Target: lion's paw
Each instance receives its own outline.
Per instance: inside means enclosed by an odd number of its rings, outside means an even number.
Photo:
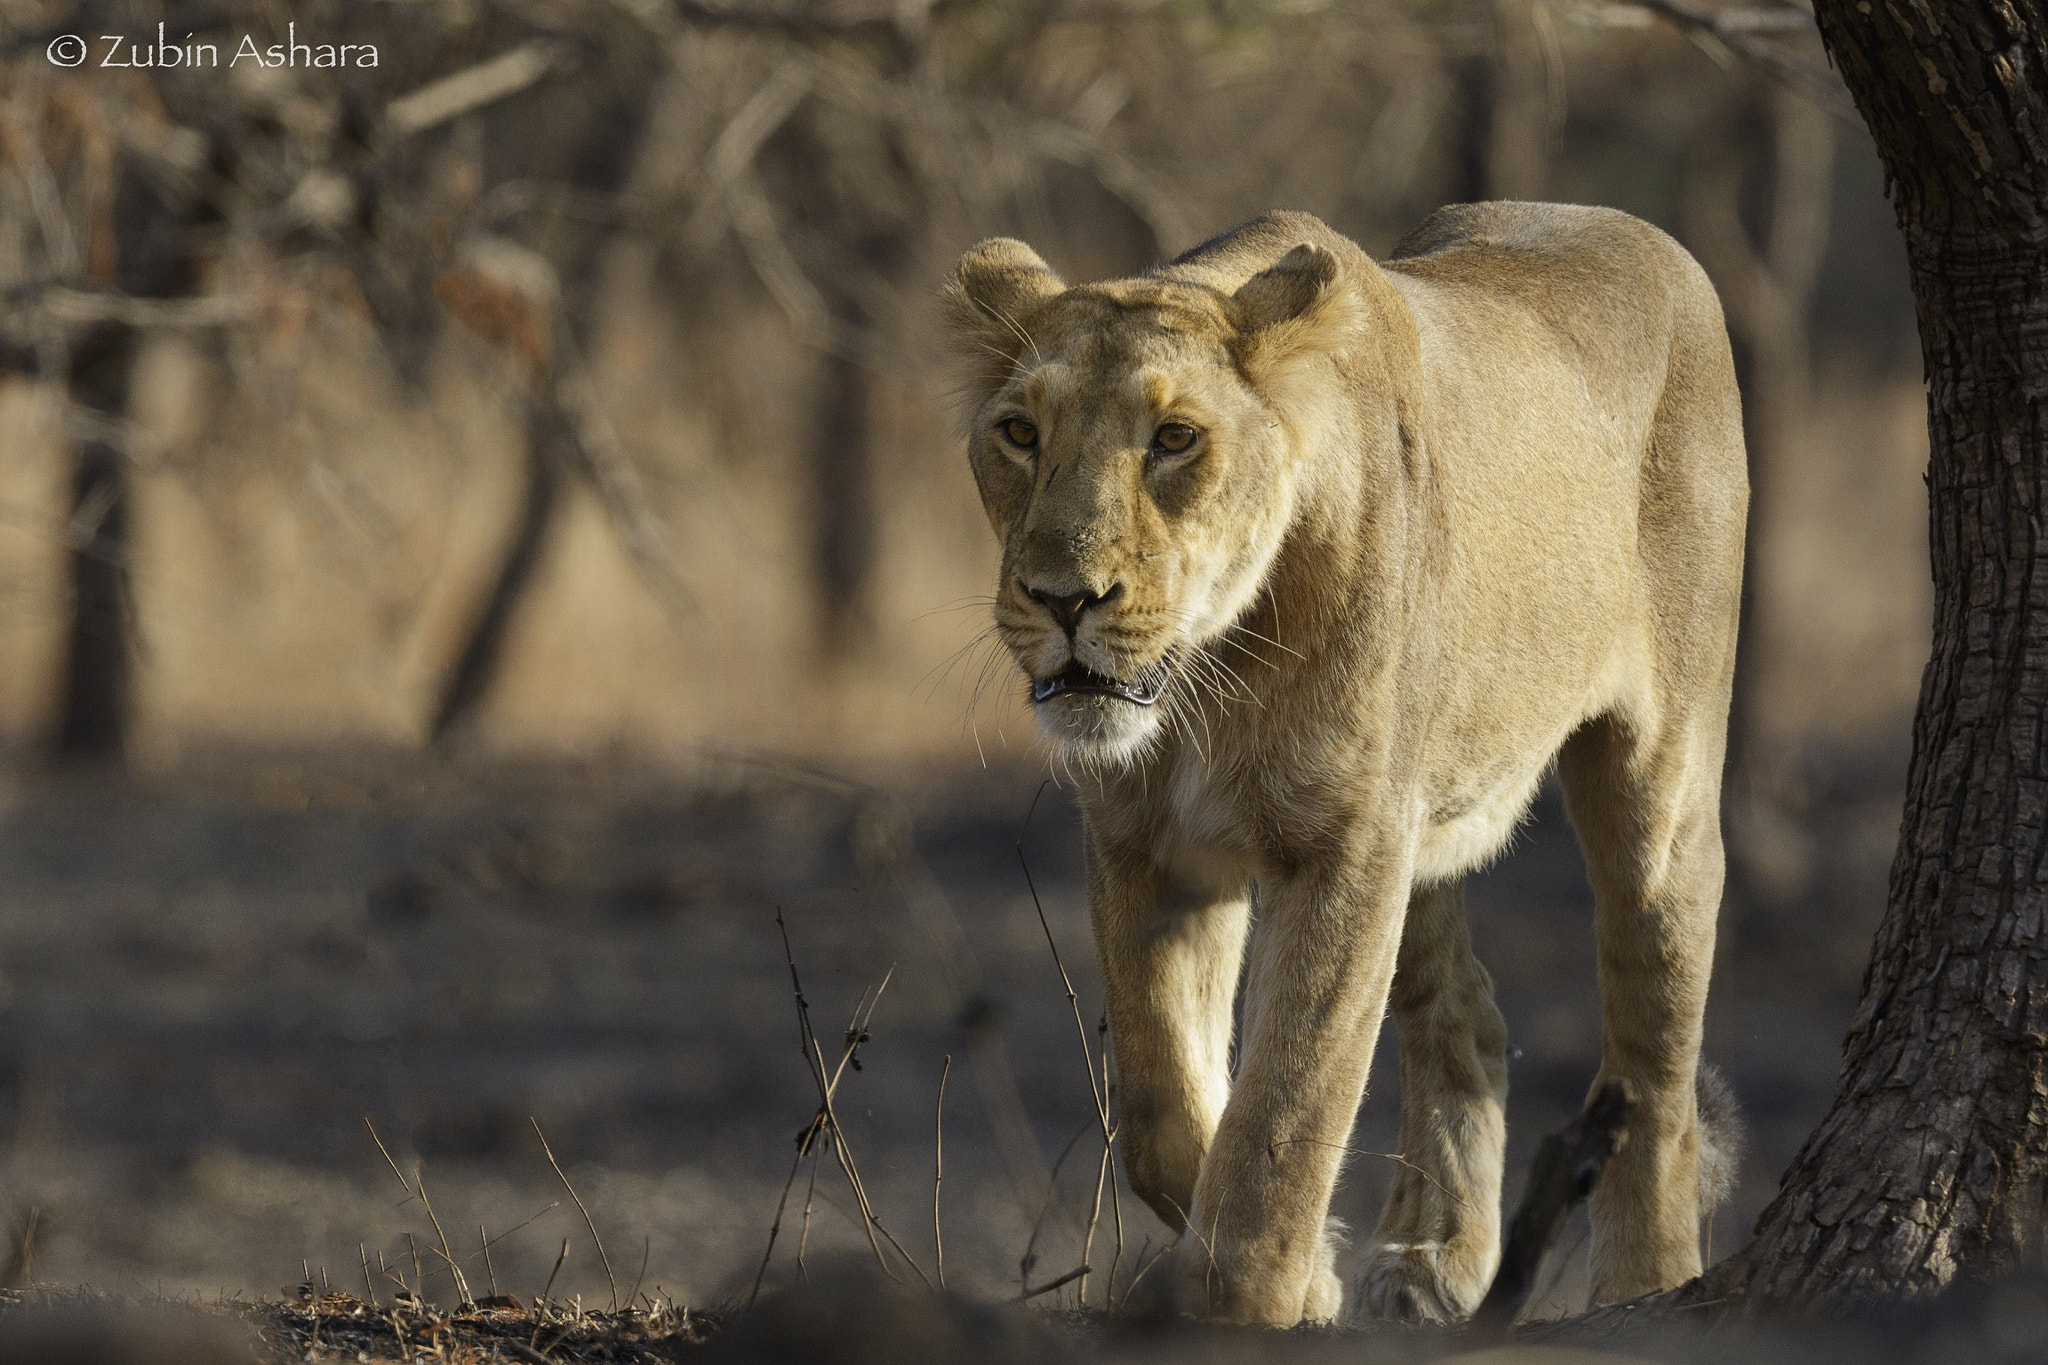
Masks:
[[[1303,1323],[1315,1325],[1334,1323],[1340,1317],[1343,1306],[1343,1287],[1341,1279],[1334,1269],[1326,1266],[1312,1274],[1303,1310]]]
[[[1442,1242],[1390,1243],[1374,1246],[1357,1270],[1355,1318],[1361,1323],[1446,1324],[1463,1321],[1475,1310],[1487,1285],[1476,1277],[1458,1275]]]
[[[1342,1219],[1332,1215],[1326,1217],[1320,1242],[1318,1265],[1312,1273],[1305,1297],[1302,1321],[1312,1324],[1326,1324],[1336,1322],[1342,1314],[1344,1298],[1343,1283],[1335,1268],[1338,1256],[1349,1244],[1349,1229]]]

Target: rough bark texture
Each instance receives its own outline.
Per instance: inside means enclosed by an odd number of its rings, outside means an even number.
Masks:
[[[1936,594],[1933,654],[1922,683],[1902,829],[1889,892],[1831,1110],[1806,1143],[1748,1248],[1708,1274],[1704,1295],[1838,1312],[1878,1298],[1930,1294],[1962,1271],[1994,1271],[2023,1261],[2039,1246],[2048,1176],[2048,845],[2048,561],[2043,514],[2048,481],[2048,16],[2040,0],[1818,0],[1821,32],[1879,145],[1909,256],[1929,388],[1931,545]]]

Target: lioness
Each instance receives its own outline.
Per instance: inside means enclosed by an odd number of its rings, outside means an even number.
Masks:
[[[1623,213],[1591,208],[1496,202],[1440,210],[1380,264],[1311,215],[1272,212],[1136,279],[1069,287],[1023,242],[993,239],[967,252],[946,290],[949,318],[972,368],[971,465],[1003,555],[993,614],[1084,809],[1090,907],[1104,972],[1129,1181],[1181,1238],[1176,1297],[1186,1312],[1275,1326],[1336,1317],[1343,1301],[1326,1214],[1387,1005],[1401,1026],[1403,1164],[1356,1279],[1356,1315],[1456,1319],[1474,1310],[1498,1260],[1507,1036],[1463,919],[1462,877],[1500,852],[1554,760],[1595,890],[1604,1052],[1594,1087],[1621,1080],[1636,1101],[1625,1143],[1593,1196],[1592,1293],[1607,1302],[1677,1285],[1700,1272],[1696,1068],[1723,866],[1718,804],[1736,632],[1747,486],[1737,390],[1718,298],[1696,263],[1664,233]],[[1240,1062],[1228,1067],[1240,968],[1245,974]]]

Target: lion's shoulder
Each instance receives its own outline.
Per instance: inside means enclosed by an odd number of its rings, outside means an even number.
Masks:
[[[1418,264],[1429,259],[1528,256],[1559,258],[1651,252],[1661,254],[1678,245],[1656,226],[1623,211],[1599,206],[1513,201],[1490,201],[1446,206],[1436,211],[1397,242],[1386,261]]]
[[[1437,211],[1400,241],[1382,265],[1413,308],[1459,330],[1484,332],[1470,343],[1519,345],[1536,336],[1567,337],[1580,355],[1619,375],[1632,372],[1650,358],[1664,356],[1677,338],[1726,349],[1719,297],[1698,262],[1664,230],[1624,212],[1603,207],[1503,201],[1455,205]]]
[[[1661,313],[1660,300],[1719,326],[1719,304],[1703,270],[1681,245],[1658,227],[1620,210],[1593,206],[1507,201],[1458,204],[1438,210],[1399,241],[1382,264],[1394,276],[1517,295],[1548,310],[1576,311],[1579,306],[1642,308]]]

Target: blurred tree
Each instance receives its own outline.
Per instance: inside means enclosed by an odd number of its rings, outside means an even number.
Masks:
[[[140,339],[136,328],[118,316],[90,322],[67,340],[65,388],[82,415],[106,425],[85,427],[72,444],[69,575],[72,601],[58,704],[55,747],[63,756],[90,759],[122,755],[129,723],[131,675],[129,481],[126,455],[113,435],[127,415],[131,379]],[[88,240],[97,244],[80,279],[134,299],[164,299],[186,293],[196,275],[189,230],[207,216],[203,206],[125,157],[107,167],[117,187],[87,224]]]
[[[1750,70],[1723,112],[1695,137],[1684,174],[1684,237],[1716,283],[1735,347],[1751,473],[1751,498],[1740,654],[1748,666],[1739,669],[1730,731],[1728,792],[1731,868],[1742,899],[1779,909],[1806,894],[1813,864],[1797,745],[1765,725],[1758,692],[1768,616],[1779,604],[1768,599],[1771,578],[1762,561],[1784,509],[1779,480],[1812,434],[1806,424],[1812,400],[1813,298],[1828,237],[1836,131],[1830,112],[1762,71]]]
[[[1888,897],[1832,1106],[1797,1158],[1750,1245],[1707,1275],[1703,1294],[1840,1311],[1878,1298],[1931,1294],[1960,1272],[2009,1269],[2040,1249],[2048,1197],[2048,677],[2048,289],[2048,12],[2038,0],[1953,0],[1941,6],[1818,0],[1819,28],[1879,146],[1909,258],[1928,386],[1935,645],[1919,698],[1905,812]]]
[[[1490,106],[1486,123],[1485,198],[1540,201],[1546,197],[1549,162],[1554,154],[1565,116],[1562,63],[1554,22],[1546,0],[1492,0],[1494,37],[1490,62]]]
[[[15,360],[64,398],[71,460],[66,526],[69,620],[57,689],[52,744],[57,753],[74,759],[120,755],[128,728],[132,666],[128,461],[123,447],[132,375],[141,340],[133,301],[169,299],[187,292],[197,274],[191,234],[213,217],[191,190],[187,166],[163,154],[160,123],[144,88],[114,83],[92,92],[52,81],[32,68],[8,92],[0,148],[15,173],[33,222],[40,289],[66,291],[64,316],[42,315]]]

